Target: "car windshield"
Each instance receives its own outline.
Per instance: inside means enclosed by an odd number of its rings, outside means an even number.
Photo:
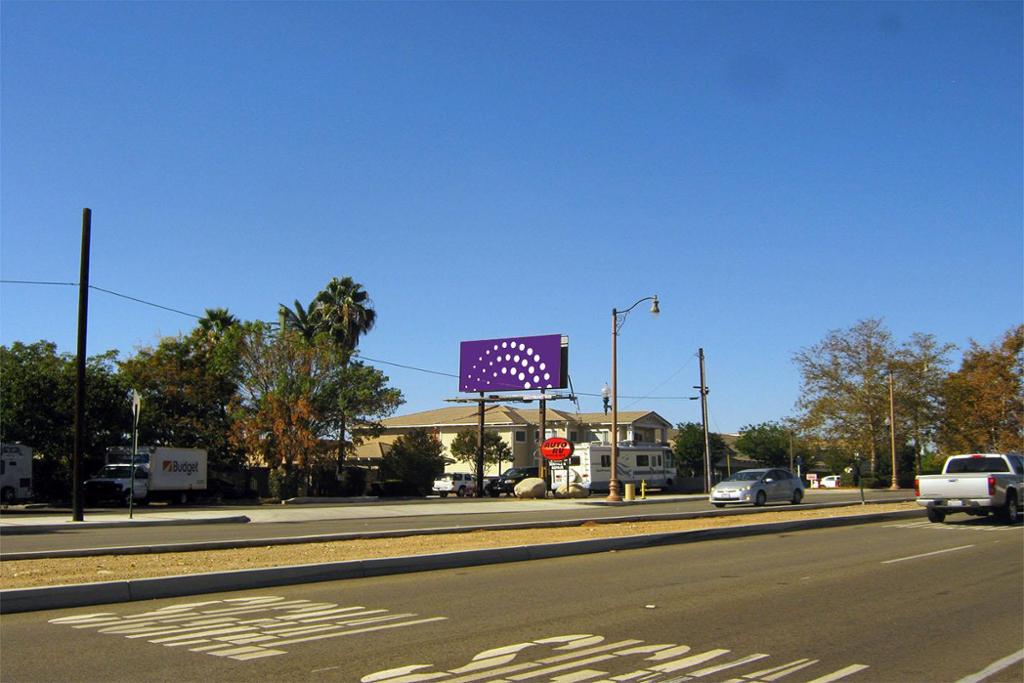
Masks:
[[[511,478],[523,475],[522,474],[522,471],[516,468],[511,468],[505,472],[504,476]]]
[[[758,480],[765,474],[767,470],[743,470],[732,475],[724,479],[723,482],[754,481]]]

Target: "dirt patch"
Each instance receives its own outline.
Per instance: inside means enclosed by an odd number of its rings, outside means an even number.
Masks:
[[[915,503],[893,503],[866,506],[854,505],[837,508],[800,510],[771,510],[749,515],[681,520],[616,523],[585,522],[579,526],[556,528],[493,531],[479,529],[455,534],[355,540],[233,549],[136,555],[112,555],[78,558],[57,558],[0,562],[0,588],[9,589],[194,574],[198,573],[391,557],[412,556],[466,550],[496,548],[734,526],[740,525],[920,509]]]

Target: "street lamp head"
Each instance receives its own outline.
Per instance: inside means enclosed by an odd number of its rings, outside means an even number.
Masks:
[[[654,295],[652,299],[652,305],[650,311],[652,315],[657,316],[660,312],[659,303],[657,295]]]

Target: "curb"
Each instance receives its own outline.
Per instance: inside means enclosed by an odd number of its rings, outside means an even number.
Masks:
[[[528,546],[463,551],[425,555],[267,568],[108,582],[33,588],[0,590],[0,614],[56,609],[213,593],[434,570],[457,568],[652,547],[820,528],[848,526],[884,520],[924,516],[924,509],[892,512],[879,512],[843,517],[777,522],[718,528],[566,542]]]
[[[573,527],[592,522],[607,524],[652,521],[683,520],[755,514],[775,509],[769,507],[755,508],[724,510],[708,510],[692,512],[628,515],[590,520],[575,519],[544,522],[515,522],[496,524],[475,524],[467,526],[337,533],[313,535],[155,544],[0,553],[0,562],[11,561],[83,557],[106,555],[125,555],[234,549],[273,545],[290,545],[322,542],[455,534],[478,530],[493,531]],[[849,502],[831,502],[800,505],[797,509],[825,509],[857,505]],[[872,505],[906,501],[869,501],[865,505]],[[778,509],[792,510],[793,506]]]
[[[250,523],[250,518],[244,515],[213,518],[183,519],[95,522],[67,522],[56,524],[23,525],[15,524],[0,525],[0,535],[22,535],[70,530],[124,527],[177,526],[204,524],[239,523]]]

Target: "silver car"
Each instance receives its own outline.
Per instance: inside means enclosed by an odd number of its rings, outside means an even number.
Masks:
[[[763,506],[769,501],[787,501],[793,504],[800,504],[804,494],[804,486],[801,480],[787,470],[779,468],[747,469],[735,473],[717,484],[712,488],[709,500],[715,507],[723,507],[727,504],[752,504],[756,506]]]

